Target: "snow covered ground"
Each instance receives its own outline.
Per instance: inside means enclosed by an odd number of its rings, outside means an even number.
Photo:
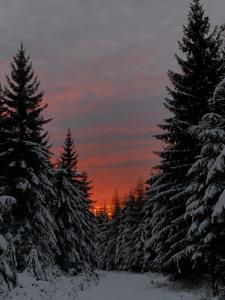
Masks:
[[[162,276],[154,274],[134,274],[119,272],[99,272],[99,283],[96,285],[93,281],[89,286],[83,277],[71,277],[73,278],[62,277],[52,281],[45,282],[41,281],[37,281],[30,277],[22,273],[19,278],[20,282],[19,286],[10,293],[6,300],[75,300],[73,299],[82,300],[204,300],[209,298],[202,297],[206,295],[203,288],[196,288],[194,289],[190,286],[184,288],[184,284],[173,284],[169,282]]]
[[[37,281],[31,277],[23,274],[19,275],[19,283],[18,287],[11,291],[7,299],[8,300],[51,300],[71,300],[76,299],[78,295],[77,290],[78,292],[77,278],[70,278],[62,277],[53,281]]]
[[[78,300],[196,300],[205,299],[202,297],[203,293],[201,289],[193,291],[189,289],[183,291],[183,287],[174,287],[171,283],[166,280],[166,278],[156,274],[138,274],[115,272],[101,272],[99,285],[94,287],[79,294]]]

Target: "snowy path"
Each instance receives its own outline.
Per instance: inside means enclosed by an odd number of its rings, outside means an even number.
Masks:
[[[152,274],[148,275],[140,274],[135,274],[116,272],[101,272],[99,285],[80,293],[78,299],[81,300],[194,300],[199,300],[202,294],[200,291],[196,291],[195,295],[189,291],[183,291],[177,288],[178,289],[171,288],[171,284],[165,278],[158,275]]]
[[[11,292],[5,300],[195,300],[206,299],[201,297],[202,291],[198,289],[194,291],[190,288],[185,287],[180,284],[175,285],[170,282],[163,276],[155,274],[135,274],[119,272],[105,272],[101,271],[99,274],[99,282],[97,286],[93,281],[87,290],[81,291],[81,283],[86,283],[80,276],[68,278],[69,277],[64,277],[58,278],[52,281],[36,281],[35,279],[24,274],[20,274],[19,280],[20,282],[19,286]]]

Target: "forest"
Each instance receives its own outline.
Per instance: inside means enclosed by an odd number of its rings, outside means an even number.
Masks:
[[[225,263],[225,69],[224,26],[213,27],[199,0],[192,0],[183,31],[183,37],[178,43],[179,53],[175,55],[179,71],[168,71],[170,84],[167,88],[168,97],[164,102],[164,106],[170,115],[159,124],[160,133],[154,137],[164,143],[163,149],[156,152],[159,162],[149,178],[137,180],[136,186],[122,198],[115,192],[113,209],[110,213],[104,205],[96,210],[91,196],[92,183],[87,172],[79,169],[79,159],[71,129],[67,130],[60,154],[55,164],[51,148],[51,132],[47,132],[45,127],[52,119],[45,119],[45,112],[48,108],[30,57],[22,42],[13,57],[10,66],[10,71],[0,89],[0,295],[4,299],[18,284],[18,275],[25,272],[41,281],[48,281],[52,277],[85,275],[98,281],[98,274],[96,270],[142,273],[150,272],[163,274],[169,277],[171,281],[204,279],[209,283],[212,297],[224,297]]]

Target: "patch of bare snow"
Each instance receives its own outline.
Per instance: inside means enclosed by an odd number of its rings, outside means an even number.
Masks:
[[[24,274],[19,274],[19,286],[12,291],[10,293],[6,300],[87,300],[207,300],[212,298],[207,296],[207,289],[202,284],[194,287],[191,282],[172,283],[164,276],[157,274],[138,274],[122,272],[109,272],[99,271],[99,283],[90,280],[83,276],[67,277],[63,276],[50,281],[37,281],[33,278]]]

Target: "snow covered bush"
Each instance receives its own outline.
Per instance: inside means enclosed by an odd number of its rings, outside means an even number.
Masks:
[[[8,245],[6,253],[7,261],[9,265],[11,270],[16,273],[17,271],[17,265],[16,254],[16,250],[14,244],[12,235],[9,233],[7,233],[5,238],[7,242]]]
[[[0,233],[0,298],[5,296],[12,288],[16,286],[17,282],[17,264],[15,254],[15,250],[11,233],[7,233],[5,238]],[[0,196],[0,232],[8,230],[7,225],[6,219],[7,219],[12,209],[16,202],[15,198],[8,196]]]
[[[80,279],[79,288],[83,291],[90,288],[91,286],[96,285],[99,283],[99,275],[91,270],[88,273],[87,271],[85,272],[80,274]]]
[[[38,280],[45,280],[46,278],[45,274],[42,267],[38,257],[37,250],[33,247],[30,252],[28,257],[27,260],[26,272],[33,276]]]
[[[4,237],[0,234],[0,297],[2,300],[12,288],[16,286],[17,280],[16,265],[13,265],[12,263],[9,265],[7,256],[8,244]],[[10,267],[11,264],[12,269]]]

